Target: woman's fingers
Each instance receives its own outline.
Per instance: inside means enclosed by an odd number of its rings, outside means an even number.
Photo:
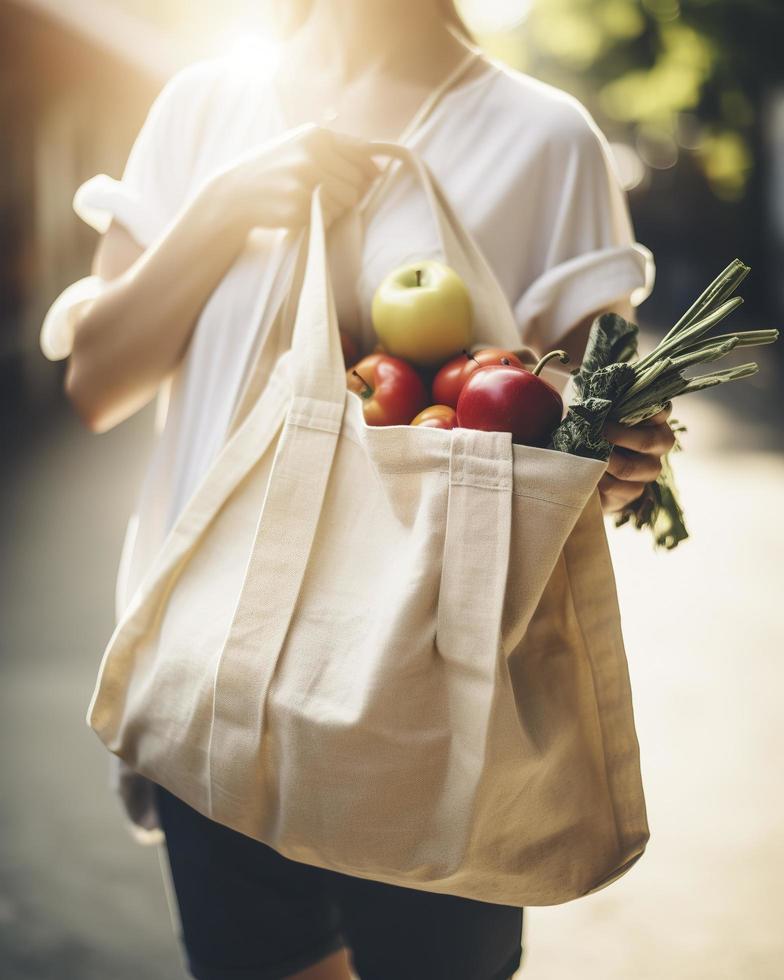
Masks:
[[[356,204],[368,188],[371,182],[381,172],[373,165],[372,170],[342,155],[337,147],[329,147],[318,162],[312,174],[313,184],[322,183],[324,190],[325,200],[330,200],[330,212],[333,218]]]
[[[360,171],[365,177],[367,181],[374,180],[382,174],[384,168],[379,165],[375,161],[367,152],[358,150],[353,151],[339,146],[337,150],[345,164],[348,164]]]
[[[620,480],[610,474],[605,472],[599,481],[598,486],[602,508],[606,512],[620,510],[627,504],[638,498],[643,492],[645,488],[645,482]]]
[[[368,141],[359,139],[350,135],[339,132],[333,132],[333,147],[343,158],[362,170],[371,179],[377,176],[382,172],[382,168],[375,162],[371,155],[373,149]]]
[[[668,402],[662,410],[640,424],[646,425],[663,423],[669,418],[672,412],[672,402]]]
[[[661,457],[672,449],[675,442],[675,436],[666,420],[673,410],[670,402],[666,407],[644,422],[631,426],[612,421],[607,422],[603,430],[605,437],[614,445],[608,460],[607,469],[598,483],[603,510],[608,513],[619,511],[643,494],[646,483],[656,481],[662,470]]]
[[[221,172],[219,185],[230,208],[227,218],[243,228],[262,227],[297,227],[308,222],[313,191],[318,184],[323,187],[326,217],[326,201],[329,196],[331,219],[356,204],[384,170],[373,159],[369,142],[308,123],[293,128],[262,146],[248,151],[234,164]]]
[[[327,174],[324,177],[322,182],[327,195],[335,204],[341,208],[347,208],[353,205],[359,199],[360,189],[349,181],[337,175]]]
[[[663,421],[653,423],[654,416],[651,420],[632,426],[627,426],[610,420],[606,423],[603,432],[608,441],[616,445],[642,453],[660,456],[670,451],[675,443],[675,436],[667,422]]]
[[[325,220],[328,225],[346,210],[357,204],[374,179],[380,176],[381,169],[370,156],[369,145],[365,141],[315,125],[306,125],[293,131],[296,141],[297,158],[295,180],[308,199],[317,185],[321,185]],[[303,208],[302,220],[307,221],[307,208]]]
[[[618,447],[614,447],[609,457],[607,471],[618,480],[629,481],[649,482],[657,479],[661,472],[662,466],[660,456],[651,454],[628,451]]]
[[[313,178],[313,187],[321,184],[321,198],[327,225],[360,199],[362,188],[358,188],[347,181],[327,173],[321,175],[321,179]],[[307,222],[309,214],[309,203],[312,190],[305,193],[306,203],[302,210],[302,221]]]
[[[372,180],[380,174],[379,168],[375,167],[371,170],[360,161],[344,155],[337,148],[330,151],[324,158],[322,162],[323,172],[330,177],[362,189],[366,188]]]

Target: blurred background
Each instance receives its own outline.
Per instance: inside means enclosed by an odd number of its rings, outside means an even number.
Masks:
[[[120,176],[130,145],[158,89],[177,68],[197,58],[269,44],[267,3],[241,0],[197,4],[179,0],[0,0],[0,423],[4,446],[0,495],[0,762],[0,977],[63,980],[161,980],[185,976],[159,866],[161,851],[132,841],[107,782],[107,753],[83,722],[102,650],[112,630],[114,579],[122,537],[153,435],[153,405],[98,438],[80,426],[62,391],[63,366],[43,359],[37,336],[48,305],[65,286],[88,273],[96,235],[75,217],[70,202],[77,185],[97,172]],[[558,907],[526,909],[522,976],[535,980],[735,980],[780,978],[784,952],[781,933],[784,824],[779,774],[784,743],[779,698],[784,629],[781,616],[784,478],[781,384],[784,341],[771,346],[733,353],[721,367],[756,359],[761,369],[755,377],[683,398],[672,414],[688,427],[673,463],[691,536],[673,552],[655,551],[647,533],[606,523],[618,581],[652,836],[646,855],[624,878],[594,896]],[[574,94],[586,104],[610,140],[628,195],[638,240],[653,250],[658,272],[654,293],[639,309],[643,353],[651,348],[712,278],[736,255],[753,267],[728,330],[784,325],[784,5],[775,0],[465,0],[457,5],[489,54]]]

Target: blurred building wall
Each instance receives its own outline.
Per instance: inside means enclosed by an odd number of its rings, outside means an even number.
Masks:
[[[61,374],[44,360],[38,347],[38,334],[44,313],[55,296],[71,282],[87,274],[97,236],[74,217],[71,205],[74,189],[97,171],[119,177],[132,141],[155,94],[160,87],[168,67],[162,58],[158,69],[149,57],[150,46],[139,48],[140,34],[123,44],[124,19],[116,19],[110,34],[103,30],[101,40],[88,30],[93,5],[68,0],[54,17],[38,3],[0,2],[0,244],[3,260],[0,266],[0,392],[4,404],[47,406],[57,395]],[[160,38],[152,28],[142,24],[154,45],[160,46]]]

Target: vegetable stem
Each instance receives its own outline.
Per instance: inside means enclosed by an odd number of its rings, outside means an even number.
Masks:
[[[552,351],[542,357],[532,370],[532,373],[538,376],[540,372],[547,363],[557,356],[563,364],[569,362],[569,357],[568,353],[562,350],[555,350],[557,351]]]
[[[718,302],[719,303],[734,292],[750,271],[750,267],[746,265],[740,260],[736,258],[720,273],[676,323],[663,339],[662,343],[666,342],[692,323],[705,311]]]
[[[673,367],[680,370],[695,364],[716,360],[724,356],[735,347],[737,346],[738,340],[736,336],[722,343],[706,346],[694,351],[686,353],[681,353],[677,356],[671,359]]]
[[[738,334],[724,334],[711,337],[704,337],[695,343],[679,349],[681,354],[687,354],[699,349],[704,349],[715,344],[721,343],[737,338],[737,347],[746,347],[763,345],[775,342],[778,338],[779,332],[773,329],[769,330],[745,331]]]
[[[621,401],[616,409],[628,411],[642,408],[654,402],[665,402],[683,391],[687,385],[688,381],[679,375],[674,378],[665,380],[661,385],[657,384],[650,389],[644,390],[631,399]]]
[[[650,385],[653,381],[672,366],[673,362],[670,358],[664,358],[663,360],[642,372],[623,397],[627,399]]]
[[[758,370],[758,366],[756,362],[751,362],[731,368],[688,380],[684,392],[700,390],[723,382],[741,379],[755,374]]]
[[[713,326],[743,303],[743,297],[736,297],[723,303],[708,315],[692,323],[677,335],[668,340],[662,341],[645,357],[634,366],[637,371],[648,367],[660,357],[673,352],[679,348],[685,340],[693,340],[705,333]]]

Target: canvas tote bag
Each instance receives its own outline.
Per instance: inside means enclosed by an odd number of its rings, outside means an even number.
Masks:
[[[300,862],[392,884],[514,906],[555,904],[596,891],[622,875],[643,854],[649,836],[618,603],[597,486],[607,463],[512,443],[510,433],[365,424],[360,396],[348,389],[328,271],[320,188],[316,189],[290,308],[297,308],[290,344],[252,395],[240,421],[185,506],[123,612],[105,650],[86,720],[112,752],[207,816]],[[373,142],[373,150],[412,168],[428,198],[446,261],[464,278],[474,300],[474,346],[520,347],[519,331],[502,289],[424,162],[403,144]]]

